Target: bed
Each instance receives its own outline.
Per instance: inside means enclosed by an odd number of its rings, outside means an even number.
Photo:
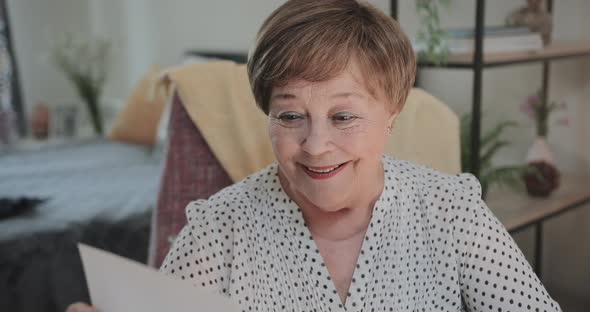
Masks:
[[[142,262],[147,260],[151,213],[156,203],[162,155],[144,146],[116,142],[105,139],[94,139],[32,150],[18,150],[0,154],[0,198],[39,198],[45,200],[29,211],[0,220],[0,311],[62,311],[73,301],[89,299],[76,246],[77,242],[84,242]]]
[[[0,197],[20,196],[25,197],[35,197],[47,200],[28,213],[0,221],[0,241],[21,237],[37,232],[61,230],[74,223],[82,223],[88,220],[101,219],[114,222],[123,220],[132,215],[148,212],[154,205],[156,198],[161,158],[150,149],[143,146],[115,142],[104,139],[96,139],[31,151],[17,151],[0,157]]]

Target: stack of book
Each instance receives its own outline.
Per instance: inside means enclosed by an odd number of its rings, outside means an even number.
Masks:
[[[484,28],[483,41],[483,53],[506,52],[531,51],[543,49],[543,44],[540,33],[531,32],[527,27],[517,27],[493,26]],[[475,33],[474,29],[450,29],[446,32],[449,34],[448,41],[449,50],[451,54],[472,53],[475,48]]]

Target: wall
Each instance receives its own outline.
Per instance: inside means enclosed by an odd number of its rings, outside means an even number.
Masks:
[[[49,55],[55,38],[66,32],[73,32],[83,35],[87,35],[91,26],[87,23],[89,16],[88,7],[86,1],[72,0],[55,0],[49,1],[27,0],[8,0],[7,4],[18,65],[25,106],[29,112],[37,101],[45,101],[51,104],[56,103],[70,103],[77,100],[75,91],[49,60]]]
[[[146,0],[57,0],[47,1],[25,0],[8,0],[8,5],[25,103],[29,112],[37,101],[43,100],[51,104],[70,103],[78,100],[74,90],[47,58],[54,40],[60,34],[71,32],[83,36],[90,35],[105,38],[111,42],[113,56],[103,97],[105,102],[115,105],[121,105],[135,84],[153,63],[165,66],[179,64],[183,53],[190,49],[247,52],[262,22],[283,0],[218,1],[172,0],[168,1]],[[372,1],[388,11],[388,1]]]
[[[239,52],[247,52],[254,40],[257,31],[265,18],[285,0],[259,0],[239,1],[223,0],[219,1],[171,0],[167,1],[147,0],[106,0],[92,2],[91,9],[92,28],[95,33],[108,38],[117,44],[120,59],[124,59],[126,63],[116,67],[120,70],[128,70],[115,75],[106,90],[110,97],[121,98],[151,65],[171,66],[179,63],[184,52],[191,49],[204,51],[209,50]],[[389,1],[371,1],[385,10],[389,10]],[[125,86],[125,90],[120,86]]]
[[[188,49],[211,50],[220,50],[244,52],[248,51],[254,41],[256,33],[264,20],[273,10],[282,4],[285,0],[212,1],[173,0],[165,2],[152,0],[153,21],[156,25],[155,46],[160,47],[156,56],[157,61],[164,64],[170,64],[178,61],[183,52]],[[388,1],[372,1],[381,7],[388,6]]]
[[[150,30],[150,3],[143,0],[107,0],[103,1],[83,0],[53,0],[49,1],[27,0],[8,0],[8,5],[15,48],[21,79],[21,88],[26,109],[29,113],[38,101],[45,101],[51,106],[65,104],[69,105],[80,102],[74,88],[51,62],[50,53],[56,39],[67,32],[83,38],[91,36],[108,39],[112,46],[112,54],[108,77],[103,96],[106,117],[121,106],[135,84],[153,61],[157,46],[152,39],[158,36]],[[89,122],[84,108],[81,116],[83,122]],[[81,127],[87,128],[88,124]]]

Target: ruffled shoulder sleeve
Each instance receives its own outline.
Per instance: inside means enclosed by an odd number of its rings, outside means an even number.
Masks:
[[[481,186],[477,179],[471,174],[462,174],[454,176],[452,180],[436,190],[442,199],[442,192],[449,192],[454,193],[454,198],[448,210],[448,221],[452,232],[454,249],[457,258],[459,270],[458,281],[460,285],[463,299],[470,311],[478,310],[487,307],[502,307],[504,311],[561,311],[559,305],[551,298],[511,236],[481,198]]]
[[[232,258],[233,232],[232,214],[227,211],[233,210],[232,201],[220,201],[213,198],[208,200],[199,200],[189,203],[186,209],[187,223],[176,238],[165,259],[160,269],[161,272],[191,281],[194,285],[215,290],[221,293],[228,294],[229,280]]]

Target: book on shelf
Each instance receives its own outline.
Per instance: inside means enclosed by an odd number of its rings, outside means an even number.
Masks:
[[[483,53],[506,52],[531,51],[543,49],[543,42],[540,33],[530,32],[527,27],[490,26],[483,29]],[[475,33],[474,29],[447,29],[449,51],[454,54],[465,53],[473,53],[475,46]]]
[[[504,26],[488,26],[483,29],[484,36],[515,36],[533,33],[526,27]],[[473,38],[475,35],[475,28],[451,28],[446,30],[447,34],[451,37],[456,38]]]

